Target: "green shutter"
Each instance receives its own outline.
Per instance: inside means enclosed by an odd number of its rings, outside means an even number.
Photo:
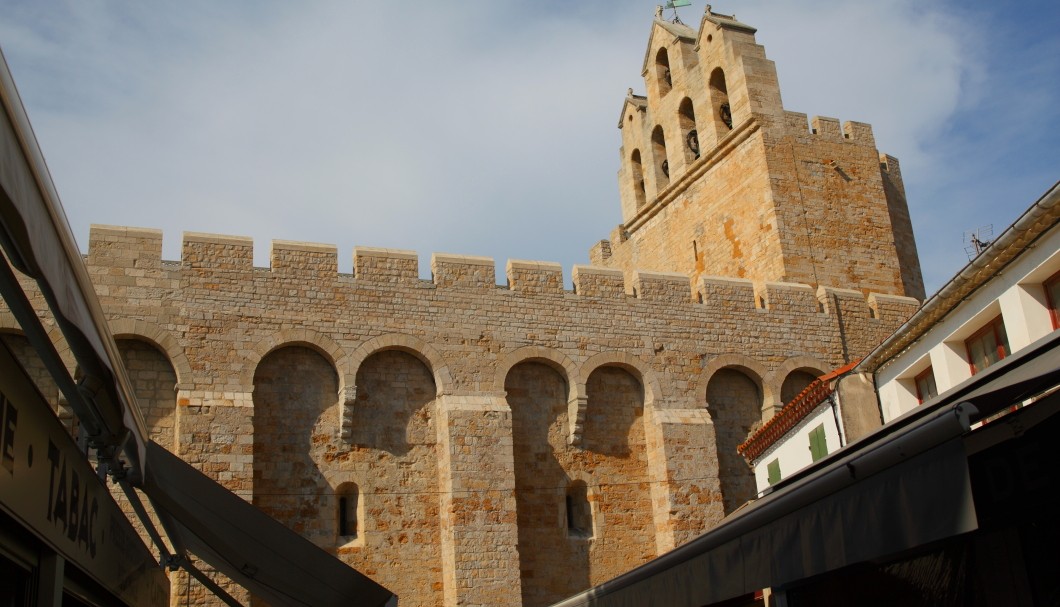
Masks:
[[[810,431],[809,436],[810,447],[812,461],[816,462],[828,454],[827,442],[823,423]]]
[[[767,472],[768,482],[770,485],[774,485],[780,481],[781,477],[780,467],[778,459],[775,459],[767,464]]]

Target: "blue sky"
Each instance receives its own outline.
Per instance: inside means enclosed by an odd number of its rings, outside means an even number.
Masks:
[[[271,238],[338,244],[340,269],[349,272],[355,244],[417,250],[424,275],[433,251],[492,256],[502,277],[507,258],[559,261],[569,279],[571,265],[588,263],[587,250],[620,222],[616,177],[619,137],[616,121],[626,89],[645,90],[639,73],[655,3],[638,1],[522,2],[503,0],[445,3],[209,1],[0,0],[0,40],[78,240],[86,248],[89,223],[161,228],[166,258],[178,259],[182,230],[253,236],[257,265],[266,265]],[[928,293],[933,292],[967,262],[963,232],[992,224],[996,236],[1060,176],[1060,7],[1038,0],[1010,3],[886,0],[874,2],[741,0],[713,6],[759,28],[758,40],[777,64],[786,109],[872,123],[879,148],[901,160]],[[680,13],[686,23],[697,24],[705,3],[698,0]]]

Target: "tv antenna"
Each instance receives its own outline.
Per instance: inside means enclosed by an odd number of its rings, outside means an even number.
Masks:
[[[679,17],[676,9],[679,7],[691,6],[691,0],[667,0],[666,5],[659,5],[657,8],[657,17],[662,18],[664,9],[671,9],[673,12],[672,22],[678,24],[683,24]]]
[[[973,231],[965,231],[963,240],[965,244],[965,251],[968,257],[969,261],[977,257],[991,244],[991,240],[993,236],[993,229],[992,225],[983,226]]]

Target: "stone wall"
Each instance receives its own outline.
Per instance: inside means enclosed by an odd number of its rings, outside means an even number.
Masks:
[[[339,274],[333,246],[274,242],[271,268],[254,268],[249,239],[187,234],[181,262],[162,261],[158,231],[93,227],[87,265],[125,357],[154,436],[209,475],[400,595],[403,604],[542,605],[607,579],[697,536],[750,496],[743,484],[749,473],[734,450],[752,424],[777,406],[785,381],[798,382],[807,369],[826,371],[859,356],[899,325],[917,306],[914,300],[777,283],[758,288],[742,279],[703,278],[692,291],[682,275],[634,272],[628,284],[620,271],[581,266],[574,269],[574,289],[566,290],[558,265],[534,262],[508,263],[508,286],[497,286],[492,259],[434,256],[434,280],[420,280],[415,253],[357,249],[354,275]],[[566,517],[566,492],[577,482],[585,483],[592,531],[571,533]],[[353,534],[338,531],[338,497],[356,491]],[[209,601],[181,578],[174,587],[179,600]]]
[[[708,9],[698,30],[657,17],[652,25],[643,71],[646,95],[627,94],[618,123],[622,136],[619,188],[622,201],[622,224],[589,252],[594,264],[621,269],[629,277],[634,270],[680,272],[695,284],[704,275],[751,279],[759,288],[771,281],[925,297],[898,161],[879,152],[869,124],[813,116],[784,110],[775,66],[755,40],[754,28]]]

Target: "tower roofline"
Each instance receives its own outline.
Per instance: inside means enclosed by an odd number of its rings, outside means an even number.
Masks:
[[[674,23],[657,17],[653,19],[653,24],[645,52],[642,68],[642,75],[647,73],[648,67],[653,46],[654,37],[660,28],[677,38],[682,39],[690,43],[695,43],[697,40],[697,32],[688,26],[682,23]]]
[[[618,120],[618,128],[623,128],[623,119],[626,113],[626,109],[628,105],[631,105],[639,111],[645,111],[647,107],[647,97],[634,94],[632,88],[628,89],[626,98],[624,99]]]
[[[699,30],[699,36],[705,29],[705,24],[709,22],[720,28],[725,28],[742,30],[753,34],[757,32],[757,28],[741,22],[736,19],[735,15],[726,15],[718,13],[714,13],[711,9],[711,5],[708,4],[702,18]]]

